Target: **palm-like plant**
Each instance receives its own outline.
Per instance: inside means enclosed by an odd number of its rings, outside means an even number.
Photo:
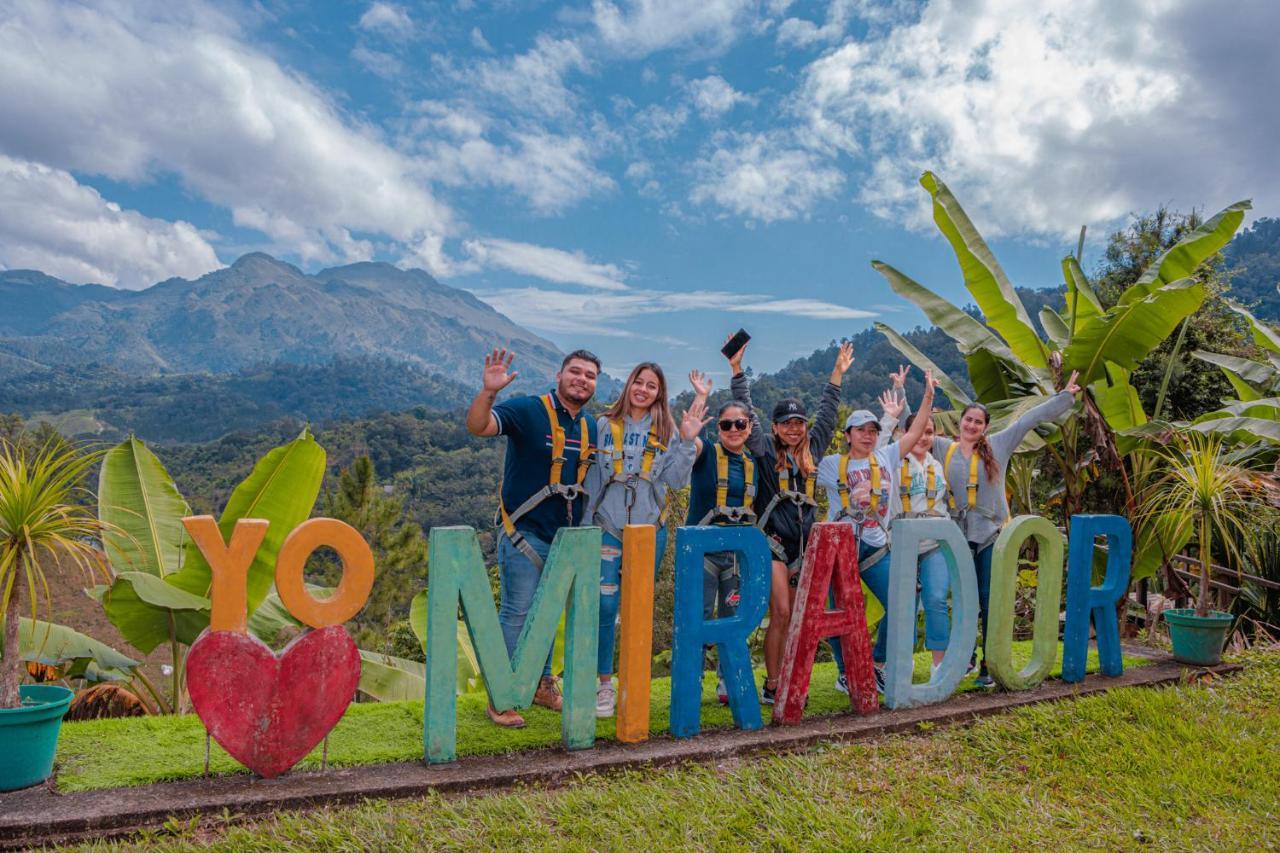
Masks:
[[[1248,458],[1233,454],[1222,436],[1189,431],[1175,437],[1170,445],[1145,452],[1155,456],[1164,473],[1152,480],[1142,502],[1149,521],[1166,525],[1184,542],[1194,534],[1197,540],[1200,580],[1195,616],[1209,616],[1210,567],[1215,542],[1226,556],[1228,564],[1240,569],[1244,562],[1244,555],[1256,541],[1258,532],[1269,527],[1266,520],[1275,514],[1265,501],[1270,478],[1248,466]]]
[[[68,558],[89,575],[102,566],[102,558],[93,543],[104,527],[87,508],[76,504],[73,499],[87,473],[98,462],[98,453],[83,453],[71,445],[50,443],[38,450],[26,445],[0,441],[0,613],[4,613],[4,653],[0,676],[0,708],[12,708],[20,705],[19,685],[22,677],[19,625],[24,603],[34,615],[40,600],[50,601],[48,583],[40,561]]]

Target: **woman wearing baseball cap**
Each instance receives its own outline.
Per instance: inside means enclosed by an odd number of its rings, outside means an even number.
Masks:
[[[818,467],[817,482],[826,490],[829,501],[829,521],[846,520],[854,525],[859,544],[858,560],[861,579],[882,604],[887,604],[889,580],[889,545],[887,526],[894,516],[897,503],[894,477],[904,454],[919,441],[930,418],[916,417],[899,440],[878,447],[882,427],[879,419],[868,410],[855,410],[844,423],[847,452],[825,456]],[[873,654],[878,688],[883,689],[882,666],[885,660],[886,630],[878,632]],[[931,412],[935,385],[931,371],[927,371],[919,411]],[[880,398],[887,417],[897,418],[905,406],[890,391]],[[842,670],[837,688],[847,692],[847,680]]]
[[[847,342],[840,346],[812,428],[808,425],[806,409],[800,400],[792,398],[780,400],[773,409],[771,437],[763,433],[752,405],[749,381],[740,367],[745,345],[728,359],[733,373],[731,385],[734,400],[746,406],[754,425],[747,445],[761,463],[760,488],[755,498],[759,516],[757,523],[767,535],[773,555],[768,626],[764,643],[766,678],[762,699],[765,704],[773,704],[799,574],[803,561],[805,545],[816,516],[815,483],[816,461],[828,447],[836,426],[842,377],[854,360],[852,345]]]

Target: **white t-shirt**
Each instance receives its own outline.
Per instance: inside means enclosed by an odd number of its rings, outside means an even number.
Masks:
[[[894,442],[873,451],[881,471],[881,491],[876,513],[872,513],[869,506],[864,506],[867,516],[861,527],[861,539],[869,546],[877,548],[885,546],[888,542],[886,527],[895,514],[895,509],[899,500],[895,481],[901,462],[899,442]],[[849,458],[847,472],[840,472],[840,455],[833,454],[822,458],[817,471],[817,484],[824,488],[828,499],[828,521],[835,521],[841,510],[841,506],[838,483],[841,477],[846,475],[851,492],[859,483],[871,480],[869,460]]]

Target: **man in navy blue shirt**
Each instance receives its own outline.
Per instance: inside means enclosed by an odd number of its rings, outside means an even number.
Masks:
[[[582,349],[566,355],[556,376],[556,388],[546,395],[516,397],[494,406],[497,394],[519,375],[509,370],[515,354],[497,348],[485,358],[482,389],[471,404],[466,420],[469,432],[481,436],[504,436],[508,437],[500,502],[503,530],[497,543],[500,578],[499,619],[508,653],[512,656],[531,605],[554,534],[560,527],[580,525],[586,499],[580,487],[597,440],[595,418],[583,415],[582,409],[593,397],[601,364],[596,356]],[[533,702],[559,712],[563,699],[551,672],[550,655]],[[497,711],[490,703],[487,712],[494,724],[518,729],[526,723],[516,710]]]

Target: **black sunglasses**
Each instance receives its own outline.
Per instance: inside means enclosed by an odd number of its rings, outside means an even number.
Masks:
[[[749,424],[749,420],[742,418],[736,419],[723,419],[718,422],[719,429],[723,431],[738,430],[745,430]]]

